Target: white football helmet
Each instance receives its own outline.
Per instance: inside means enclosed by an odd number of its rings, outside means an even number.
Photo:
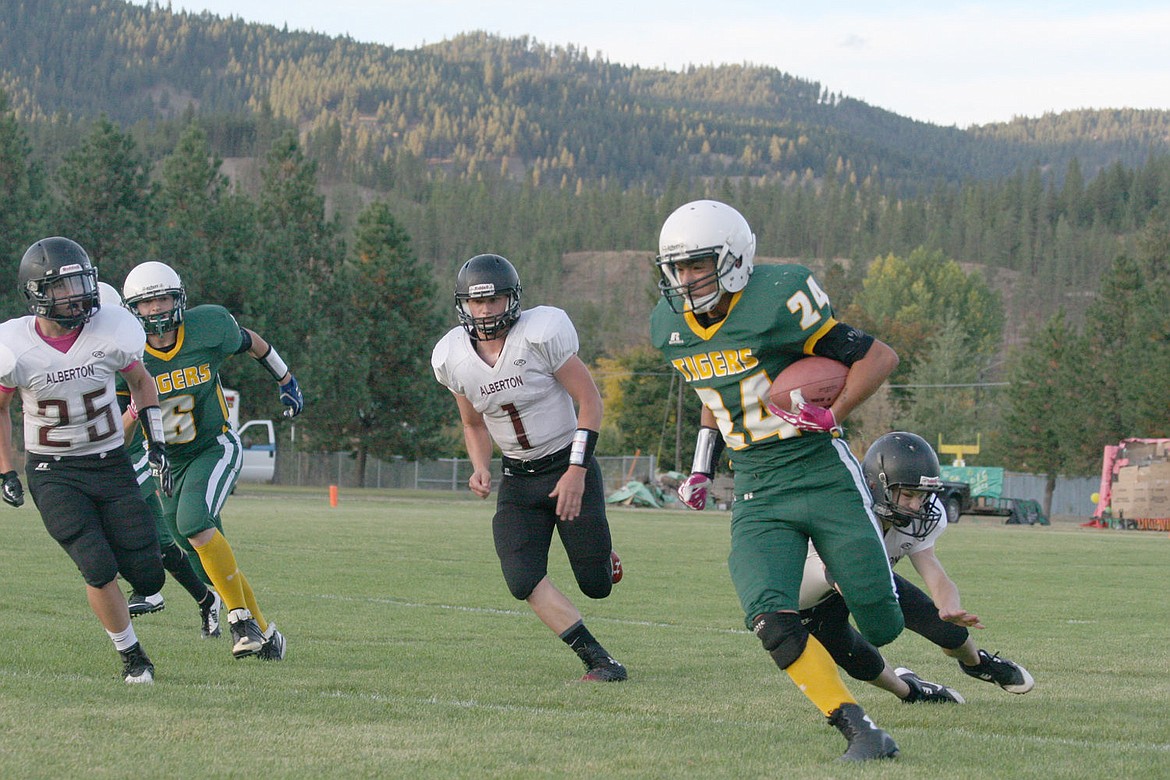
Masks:
[[[721,202],[710,200],[697,200],[679,207],[665,221],[660,232],[658,257],[656,263],[662,276],[659,286],[660,291],[674,311],[678,312],[677,301],[683,300],[683,310],[699,313],[710,311],[725,293],[735,293],[745,288],[753,268],[756,239],[744,217],[735,209]],[[699,260],[712,257],[716,262],[713,274],[688,284],[680,282],[675,263]],[[708,285],[713,276],[718,282],[716,289],[695,298],[691,291]]]
[[[99,300],[102,306],[109,307],[120,307],[123,305],[120,293],[111,285],[105,282],[98,281]]]
[[[178,328],[181,322],[186,302],[185,289],[178,274],[166,264],[155,261],[148,261],[138,265],[128,273],[123,286],[123,296],[125,305],[141,322],[147,334],[159,335]],[[136,308],[140,302],[169,294],[173,299],[173,305],[170,310],[156,314],[140,314]]]

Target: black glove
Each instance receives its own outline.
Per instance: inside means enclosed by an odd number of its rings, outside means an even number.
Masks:
[[[157,478],[165,495],[169,496],[173,495],[174,485],[170,462],[166,452],[166,445],[161,442],[155,442],[148,445],[147,456],[152,475]]]
[[[4,502],[14,507],[19,507],[23,505],[24,501],[24,492],[22,484],[16,471],[12,470],[4,473],[1,476],[3,481],[2,488],[2,497]]]

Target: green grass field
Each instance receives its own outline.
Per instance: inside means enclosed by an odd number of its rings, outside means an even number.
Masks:
[[[342,491],[340,506],[331,508],[324,490],[299,492],[243,486],[228,504],[224,525],[263,608],[288,636],[288,658],[276,664],[230,658],[228,639],[200,640],[196,606],[179,586],[168,581],[165,611],[135,620],[136,630],[158,668],[154,686],[126,686],[119,677],[120,661],[86,604],[80,576],[45,531],[34,508],[0,509],[0,777],[633,777],[1164,778],[1170,776],[1170,654],[1167,639],[1170,540],[1164,533],[1085,530],[1071,524],[1020,528],[966,517],[940,540],[939,555],[964,594],[964,604],[985,619],[980,644],[1026,665],[1038,681],[1032,693],[1019,697],[969,678],[923,638],[906,633],[885,650],[891,661],[961,690],[967,705],[907,705],[863,683],[848,683],[872,717],[895,736],[903,752],[899,761],[848,767],[836,761],[845,744],[747,633],[726,571],[727,513],[612,509],[611,524],[627,573],[608,600],[592,603],[576,590],[560,547],[554,543],[552,578],[581,608],[592,631],[631,671],[624,684],[571,684],[584,671],[576,657],[507,592],[491,546],[491,504],[448,496]]]

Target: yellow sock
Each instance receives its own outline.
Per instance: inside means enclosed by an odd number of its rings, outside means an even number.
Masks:
[[[262,632],[268,631],[268,625],[260,610],[249,582],[243,572],[239,572],[238,575],[243,593],[244,600]]]
[[[829,653],[815,637],[809,636],[805,650],[799,658],[784,670],[798,687],[826,717],[844,703],[856,703],[842,681],[836,665]]]
[[[239,570],[232,548],[224,536],[217,529],[212,538],[204,545],[195,547],[203,567],[215,588],[220,595],[229,611],[247,606],[242,585],[242,574]]]

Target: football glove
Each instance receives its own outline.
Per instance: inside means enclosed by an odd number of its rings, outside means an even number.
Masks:
[[[4,502],[14,507],[19,507],[23,505],[24,501],[24,492],[22,484],[16,471],[12,470],[4,473],[1,476],[3,481],[2,488],[2,497]]]
[[[842,429],[838,424],[833,413],[830,409],[802,402],[797,405],[795,412],[789,412],[769,404],[769,410],[799,430],[813,432],[828,432],[834,437],[841,437]]]
[[[694,510],[704,510],[712,483],[712,479],[708,474],[695,472],[688,477],[678,486],[677,493],[680,499],[685,505]]]
[[[281,403],[287,407],[282,415],[288,418],[292,418],[300,414],[303,409],[304,401],[302,393],[295,377],[290,373],[288,382],[279,386]]]
[[[147,452],[148,461],[152,475],[158,480],[161,488],[166,496],[173,496],[174,484],[169,458],[166,452],[166,445],[161,442],[153,442],[148,445]]]

